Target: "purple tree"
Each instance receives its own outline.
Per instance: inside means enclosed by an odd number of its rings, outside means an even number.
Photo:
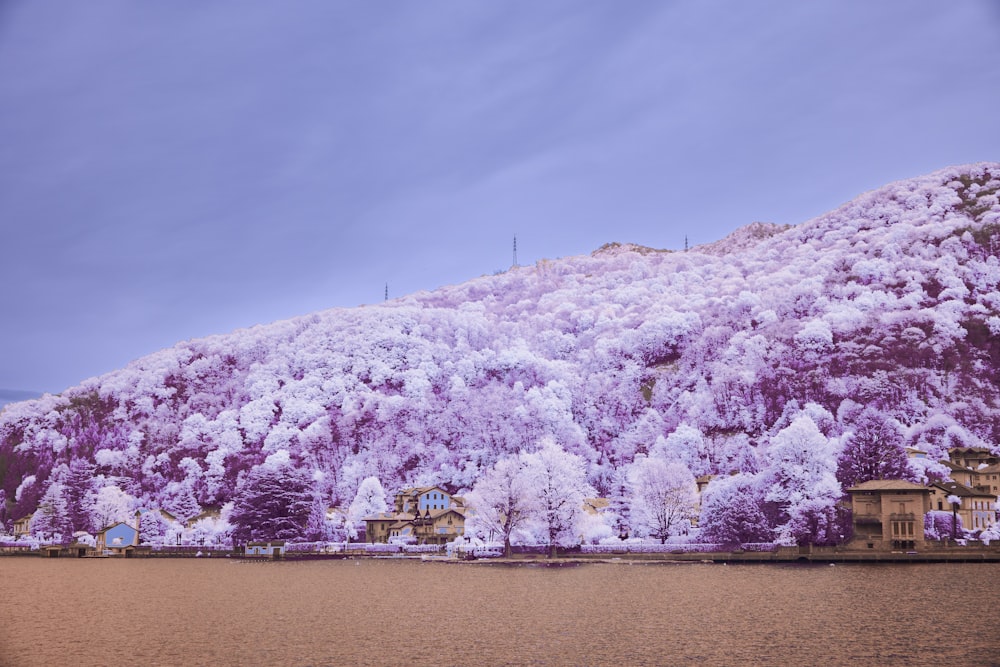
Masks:
[[[235,542],[265,539],[293,540],[302,537],[313,505],[311,482],[308,474],[295,468],[290,462],[273,464],[265,463],[251,471],[237,492],[230,520],[233,527],[232,535]]]
[[[89,532],[93,530],[93,518],[91,510],[95,499],[95,484],[94,479],[96,468],[93,464],[85,459],[75,459],[70,465],[64,484],[64,494],[68,508],[68,515],[74,530],[80,530]]]
[[[901,432],[897,425],[878,412],[872,409],[866,409],[855,422],[853,432],[849,435],[843,451],[838,461],[837,477],[844,489],[875,479],[897,479],[915,481],[915,476],[909,466]]]
[[[8,528],[9,511],[8,511],[6,494],[4,490],[0,487],[0,532],[6,533]]]
[[[956,539],[963,534],[963,529],[961,516],[948,511],[931,510],[925,514],[924,525],[924,533],[925,539],[932,540],[945,540]]]
[[[702,505],[701,526],[704,540],[734,547],[746,542],[766,542],[772,539],[773,533],[762,508],[764,494],[754,477],[745,474],[714,479],[706,490]]]

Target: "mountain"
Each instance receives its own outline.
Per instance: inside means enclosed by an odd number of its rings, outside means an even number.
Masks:
[[[534,448],[544,435],[585,459],[589,480],[600,493],[608,493],[618,471],[637,456],[669,441],[695,475],[756,470],[766,464],[771,438],[801,414],[808,414],[824,436],[837,443],[866,407],[898,425],[906,444],[925,450],[933,460],[954,444],[994,447],[1000,442],[1000,164],[985,163],[946,169],[869,192],[825,215],[791,228],[755,223],[717,242],[679,253],[611,243],[590,255],[551,260],[373,306],[337,309],[178,344],[56,395],[8,406],[0,416],[0,484],[14,515],[30,512],[52,480],[66,479],[72,460],[86,460],[99,484],[114,484],[147,505],[168,508],[193,500],[202,508],[230,501],[241,480],[270,456],[284,456],[312,479],[317,493],[331,504],[348,504],[362,479],[375,474],[389,490],[408,484],[439,484],[454,492],[471,486],[484,469],[507,453]]]

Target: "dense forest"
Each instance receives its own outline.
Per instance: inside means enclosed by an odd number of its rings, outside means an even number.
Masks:
[[[8,405],[0,415],[0,520],[6,525],[43,505],[65,507],[63,528],[94,530],[100,506],[160,507],[183,519],[228,504],[268,467],[286,467],[318,507],[349,506],[364,479],[377,476],[388,493],[407,485],[439,485],[451,492],[469,492],[500,460],[556,446],[581,460],[588,490],[611,499],[624,495],[626,472],[651,459],[682,465],[691,476],[716,475],[701,511],[745,497],[779,508],[761,515],[761,539],[789,532],[798,506],[829,510],[844,490],[844,453],[867,433],[888,448],[914,447],[929,455],[910,462],[906,475],[916,480],[948,475],[936,462],[953,446],[1000,447],[1000,164],[986,163],[944,170],[874,190],[819,218],[789,228],[756,222],[713,244],[675,252],[612,243],[589,255],[546,261],[372,306],[331,310],[175,345],[55,395]]]

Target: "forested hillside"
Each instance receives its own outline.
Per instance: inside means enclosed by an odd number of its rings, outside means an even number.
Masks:
[[[53,396],[10,405],[0,415],[0,517],[8,522],[33,511],[52,485],[59,485],[77,515],[101,487],[115,487],[140,506],[165,508],[181,518],[230,502],[253,469],[276,456],[300,473],[321,505],[347,506],[367,476],[377,476],[388,491],[405,485],[438,484],[453,492],[468,490],[497,460],[515,452],[535,452],[546,437],[584,460],[587,479],[599,495],[613,496],[623,470],[641,453],[684,464],[693,475],[777,471],[800,441],[834,458],[861,423],[889,425],[903,444],[925,450],[932,462],[954,445],[994,447],[1000,442],[1000,163],[951,168],[869,192],[825,216],[788,228],[756,223],[719,242],[678,253],[611,243],[590,255],[547,261],[373,306],[337,309],[179,344]],[[791,425],[810,436],[790,442]],[[946,474],[931,464],[913,474]]]

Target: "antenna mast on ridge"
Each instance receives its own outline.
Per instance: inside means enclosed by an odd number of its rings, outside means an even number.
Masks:
[[[512,267],[518,267],[517,252],[517,238],[515,233],[513,240],[513,262]]]
[[[389,293],[388,284],[387,282],[385,285],[385,291],[384,300],[388,302],[389,297]]]

